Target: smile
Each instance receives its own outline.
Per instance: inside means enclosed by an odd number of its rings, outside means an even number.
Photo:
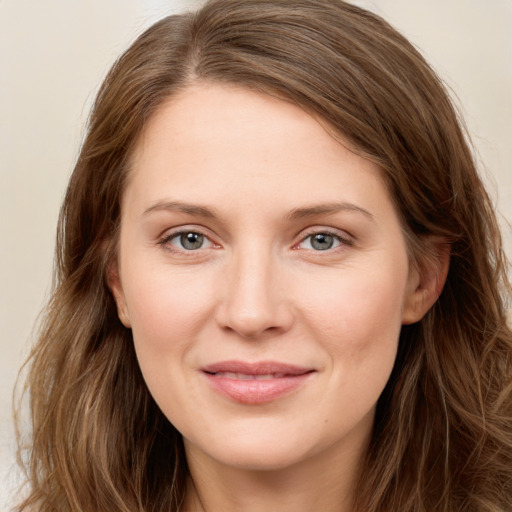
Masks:
[[[223,377],[231,379],[244,380],[266,380],[282,378],[287,375],[283,373],[279,373],[265,374],[259,375],[239,373],[227,372],[218,372],[214,374],[217,377]]]
[[[227,361],[205,366],[202,370],[211,388],[218,393],[236,402],[253,405],[268,403],[288,395],[299,388],[315,373],[314,369],[273,362],[248,363],[236,361]]]

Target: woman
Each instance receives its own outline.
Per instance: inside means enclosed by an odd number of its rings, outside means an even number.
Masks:
[[[335,0],[212,0],[194,14],[165,18],[142,35],[114,66],[98,94],[86,137],[62,207],[58,236],[56,288],[32,359],[29,383],[34,434],[28,464],[31,492],[20,510],[175,511],[245,510],[400,511],[507,511],[512,507],[511,359],[512,335],[506,324],[505,299],[510,293],[496,220],[456,114],[437,77],[414,48],[380,18],[354,6]]]

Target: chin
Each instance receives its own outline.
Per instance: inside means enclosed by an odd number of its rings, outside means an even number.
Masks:
[[[238,470],[247,471],[277,471],[287,469],[296,465],[308,458],[305,454],[299,453],[295,450],[289,449],[283,449],[277,450],[276,447],[270,447],[266,449],[261,447],[257,448],[248,448],[244,449],[240,447],[239,449],[231,450],[231,453],[213,454],[209,455],[216,459],[218,463]]]
[[[286,469],[299,464],[325,451],[329,446],[323,446],[322,439],[308,439],[300,432],[291,432],[288,428],[286,433],[280,432],[271,433],[270,429],[258,431],[248,431],[243,435],[226,432],[222,439],[212,439],[207,445],[203,439],[199,446],[185,440],[185,446],[188,457],[206,456],[220,464],[234,469],[250,471],[276,471]],[[260,434],[265,431],[265,436]]]

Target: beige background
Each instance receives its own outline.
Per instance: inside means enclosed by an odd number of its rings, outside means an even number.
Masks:
[[[0,333],[0,510],[7,510],[8,489],[17,478],[11,469],[14,464],[10,402],[14,380],[29,343],[34,322],[47,294],[50,285],[55,227],[60,203],[79,146],[88,109],[100,81],[116,57],[144,28],[163,15],[199,3],[192,0],[0,0]],[[457,95],[484,166],[484,173],[503,219],[512,217],[512,0],[375,0],[353,2],[381,13],[418,46]],[[508,254],[512,254],[512,229],[502,220]]]

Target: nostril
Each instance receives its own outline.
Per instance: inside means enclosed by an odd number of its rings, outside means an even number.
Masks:
[[[244,338],[249,339],[257,338],[267,333],[269,334],[277,332],[279,329],[274,326],[258,326],[250,325],[247,323],[239,325],[228,325],[224,326],[224,330],[238,335]]]

